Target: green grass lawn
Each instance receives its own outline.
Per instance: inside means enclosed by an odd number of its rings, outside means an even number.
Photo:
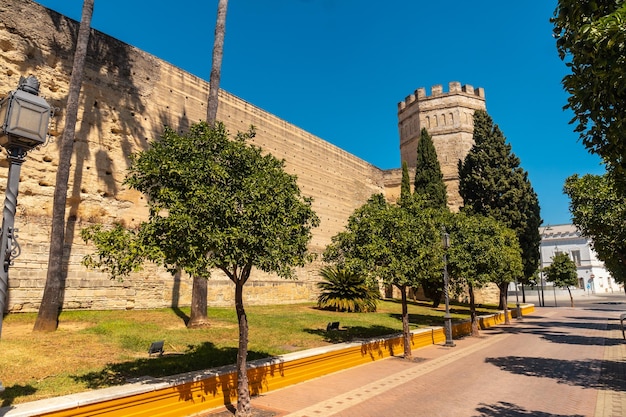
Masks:
[[[148,375],[158,377],[235,363],[238,338],[237,318],[234,308],[210,308],[208,314],[212,324],[209,328],[188,330],[184,323],[190,311],[184,309],[113,311],[70,311],[61,313],[59,330],[49,333],[32,333],[36,317],[34,313],[11,314],[5,317],[0,345],[0,380],[6,389],[0,396],[0,407],[9,405],[125,383],[129,379]],[[376,313],[341,313],[316,309],[314,304],[252,306],[246,307],[249,323],[249,360],[261,358],[350,340],[391,334],[401,332],[401,303],[391,300],[381,302]],[[415,328],[443,324],[443,306],[433,310],[427,303],[412,302],[409,307],[411,325]],[[165,356],[149,358],[147,353],[150,342],[165,340]],[[467,306],[452,305],[453,319],[464,319],[470,315]],[[326,324],[332,321],[340,321],[342,332],[326,332]],[[493,312],[495,308],[481,308],[485,312]]]

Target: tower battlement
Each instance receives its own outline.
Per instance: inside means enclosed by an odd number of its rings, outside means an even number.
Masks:
[[[459,82],[453,81],[455,82],[449,82],[448,87],[448,92],[443,92],[443,86],[439,84],[432,86],[430,91],[430,95],[427,95],[426,88],[422,87],[416,89],[413,93],[409,95],[402,101],[398,103],[398,110],[401,111],[408,107],[415,102],[425,99],[429,99],[460,94],[470,96],[474,96],[485,100],[484,88],[480,87],[475,88],[471,85],[467,84],[463,85]]]
[[[463,85],[459,82],[449,82],[447,93],[440,84],[432,86],[428,95],[425,88],[419,88],[398,104],[398,125],[400,137],[401,160],[407,163],[409,168],[416,166],[417,148],[419,142],[421,129],[425,128],[431,136],[435,147],[447,188],[449,207],[458,208],[462,203],[458,190],[458,162],[464,159],[473,144],[473,115],[476,110],[485,110],[485,93],[483,88],[476,88],[471,85]]]

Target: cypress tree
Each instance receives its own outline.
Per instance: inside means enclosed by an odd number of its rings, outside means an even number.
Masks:
[[[498,126],[494,124],[492,119],[484,110],[477,110],[474,114],[474,133],[473,138],[475,143],[464,160],[459,162],[459,175],[460,179],[459,190],[464,202],[464,209],[472,213],[493,217],[516,232],[522,252],[524,276],[519,279],[526,284],[537,270],[539,261],[539,246],[541,238],[539,232],[541,222],[539,202],[536,194],[529,181],[527,172],[520,167],[520,160],[512,151],[511,145],[507,143],[505,138]],[[499,290],[506,291],[504,284]]]
[[[400,206],[405,207],[410,203],[411,197],[410,182],[408,168],[407,164],[404,160],[402,163],[402,172],[401,191],[399,203]]]
[[[431,137],[424,127],[421,131],[420,138],[417,149],[417,155],[414,193],[423,196],[427,206],[434,208],[447,208],[447,196],[446,187],[443,180],[443,176],[434,145]]]
[[[427,130],[423,128],[420,133],[420,139],[418,143],[417,150],[416,170],[414,184],[414,194],[419,200],[423,201],[424,207],[437,210],[448,211],[446,187],[443,180],[443,176],[434,145],[431,137]],[[443,293],[443,275],[438,273],[427,277],[420,282],[425,296],[433,301],[433,307],[438,307]]]

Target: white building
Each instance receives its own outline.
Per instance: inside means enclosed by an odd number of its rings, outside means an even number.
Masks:
[[[567,253],[577,266],[579,284],[579,288],[586,290],[589,293],[603,293],[617,291],[621,291],[620,287],[605,268],[603,262],[598,259],[596,254],[592,248],[592,240],[583,236],[574,225],[569,224],[540,227],[541,240],[540,249],[540,267],[544,268],[550,265],[554,256],[559,253]]]

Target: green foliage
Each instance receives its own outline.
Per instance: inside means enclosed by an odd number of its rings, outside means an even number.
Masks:
[[[380,193],[371,197],[366,204],[358,209],[350,216],[346,230],[333,237],[332,242],[324,253],[324,261],[333,262],[352,271],[383,280],[386,283],[401,287],[406,286],[411,287],[419,285],[419,278],[433,271],[442,271],[442,253],[439,230],[431,211],[422,208],[419,202],[414,202],[410,207],[402,207],[388,204]]]
[[[338,267],[325,267],[320,270],[320,274],[324,280],[317,283],[318,287],[321,291],[318,297],[318,307],[327,309],[329,308],[343,312],[376,312],[378,301],[380,297],[376,283],[368,280],[363,276]]]
[[[404,160],[402,163],[402,170],[401,191],[399,205],[404,206],[410,204],[411,198],[411,193],[409,175],[407,163]]]
[[[311,237],[311,229],[319,224],[319,220],[311,208],[311,199],[301,196],[295,177],[284,172],[284,162],[269,154],[263,155],[261,149],[247,143],[253,131],[230,138],[220,122],[213,128],[203,122],[192,126],[188,134],[182,136],[167,127],[161,138],[151,143],[149,149],[133,156],[125,183],[146,195],[150,211],[150,220],[142,224],[137,232],[126,232],[117,227],[108,237],[97,227],[84,234],[98,245],[96,255],[87,264],[93,266],[107,265],[108,270],[122,275],[131,271],[144,259],[161,261],[171,272],[181,268],[191,276],[208,278],[212,268],[220,268],[234,281],[240,279],[245,283],[252,267],[287,278],[294,276],[292,266],[302,266],[312,258],[307,252],[307,245]]]
[[[578,283],[577,271],[575,263],[572,261],[566,253],[557,253],[552,259],[552,263],[548,266],[544,268],[547,280],[553,282],[555,286],[561,287],[576,286]]]
[[[414,193],[423,197],[425,201],[426,206],[430,207],[443,209],[447,208],[447,195],[446,188],[435,148],[431,137],[425,128],[422,128],[420,137],[417,148],[417,156]]]
[[[622,0],[559,0],[552,20],[558,53],[572,72],[563,78],[563,86],[570,95],[566,107],[572,110],[575,116],[570,123],[577,123],[575,129],[588,150],[601,156],[609,165],[609,169],[617,174],[622,192],[626,184],[626,144],[623,133],[626,127],[626,114],[623,109],[626,102],[626,58],[626,3]]]
[[[451,245],[448,251],[448,268],[451,279],[451,284],[456,288],[457,292],[463,290],[467,286],[474,288],[479,288],[490,282],[499,283],[503,282],[507,283],[511,281],[522,273],[522,264],[521,251],[514,232],[492,218],[460,212],[454,215],[448,229],[450,235]]]
[[[82,261],[83,265],[89,268],[99,269],[110,274],[113,279],[121,279],[131,273],[141,270],[144,262],[148,259],[158,260],[161,252],[156,248],[143,245],[138,230],[128,230],[117,222],[113,227],[108,229],[99,224],[93,225],[81,230],[81,237],[86,242],[93,242],[96,247],[96,253],[85,255]]]
[[[626,216],[626,199],[619,193],[611,175],[607,174],[601,176],[588,174],[581,177],[574,175],[566,179],[564,191],[570,198],[570,210],[573,222],[584,236],[591,238],[593,243],[593,248],[617,282],[626,283],[626,224],[624,220]]]
[[[466,211],[492,217],[516,232],[523,255],[522,259],[524,264],[523,273],[519,275],[525,282],[532,277],[538,266],[539,260],[539,246],[541,239],[538,229],[541,223],[540,210],[537,196],[530,183],[527,173],[520,166],[520,160],[512,151],[503,134],[485,111],[479,110],[474,113],[474,144],[464,161],[459,163],[459,171],[460,179],[459,190],[464,202]]]

